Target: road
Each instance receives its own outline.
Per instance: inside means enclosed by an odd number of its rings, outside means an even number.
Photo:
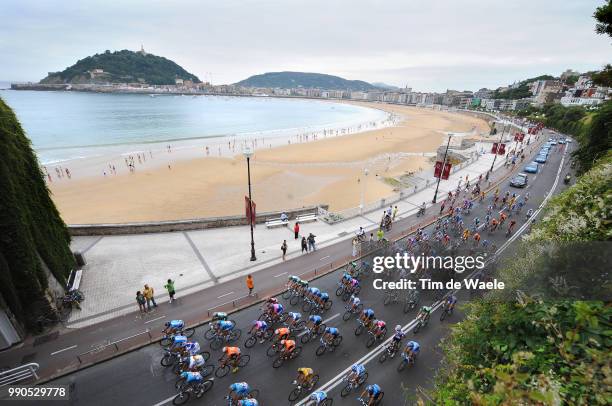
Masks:
[[[398,358],[381,364],[377,360],[376,348],[368,349],[365,344],[366,336],[354,336],[355,320],[343,321],[341,315],[344,309],[342,301],[333,295],[339,278],[339,270],[315,280],[311,284],[331,293],[335,305],[323,316],[327,325],[339,327],[344,339],[337,351],[319,357],[315,356],[316,342],[305,344],[301,356],[277,369],[271,368],[272,358],[266,357],[264,344],[248,349],[243,348],[244,336],[239,340],[240,347],[251,356],[250,364],[233,375],[216,380],[212,389],[200,400],[193,400],[189,403],[211,406],[225,405],[224,397],[230,384],[239,381],[245,381],[262,392],[258,399],[262,405],[289,405],[287,397],[292,388],[291,382],[298,367],[311,366],[320,376],[319,386],[325,388],[334,399],[334,405],[356,405],[355,394],[340,398],[341,385],[338,379],[350,365],[358,360],[365,362],[369,373],[368,383],[379,383],[385,392],[384,404],[393,405],[411,404],[410,398],[418,387],[429,387],[442,355],[438,343],[448,332],[448,326],[462,318],[461,309],[441,324],[438,319],[439,311],[433,314],[430,324],[416,335],[411,332],[407,336],[416,338],[421,343],[421,353],[416,364],[400,373],[396,371]],[[71,403],[75,405],[124,404],[158,406],[170,404],[175,392],[173,386],[176,376],[168,369],[160,366],[161,351],[158,344],[153,344],[127,354],[82,370],[49,383],[72,385]],[[539,174],[530,176],[529,186],[525,189],[511,189],[519,194],[529,192],[530,198],[522,213],[532,207],[536,211],[545,200],[566,187],[561,180],[566,171],[560,168],[561,163],[569,164],[563,148],[555,148]],[[410,328],[416,312],[404,314],[400,304],[383,305],[384,292],[373,290],[370,279],[366,280],[360,296],[365,306],[374,308],[377,318],[385,320],[390,328],[397,324]],[[521,214],[516,233],[508,241],[501,230],[492,235],[483,231],[483,237],[496,244],[504,255],[511,251],[514,242],[528,227],[522,227],[524,218]],[[244,332],[261,312],[258,306],[251,306],[231,315]],[[283,277],[274,278],[280,271],[269,272],[268,276],[274,283],[299,269],[299,265],[282,267]],[[483,218],[488,199],[482,204],[477,204],[467,221],[476,216]],[[207,349],[206,341],[203,337],[204,327],[199,327],[195,338]],[[433,293],[424,291],[421,303],[434,303]],[[165,318],[149,323],[153,330],[160,330]],[[469,300],[469,292],[462,291],[458,293],[459,303]],[[349,251],[346,243],[332,249]],[[202,313],[207,310],[187,307],[183,308]],[[219,351],[212,351],[214,360],[220,356]],[[288,310],[297,309],[286,303]],[[501,190],[508,190],[507,181]],[[522,165],[517,165],[516,171],[522,170]]]

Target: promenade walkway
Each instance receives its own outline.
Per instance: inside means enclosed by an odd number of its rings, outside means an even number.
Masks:
[[[254,231],[257,257],[257,262],[250,262],[250,235],[248,226],[241,226],[193,231],[132,235],[74,237],[71,247],[84,253],[87,263],[83,270],[83,276],[80,288],[84,293],[86,298],[80,311],[74,310],[66,326],[73,328],[83,327],[133,312],[137,309],[135,293],[147,283],[155,289],[157,303],[167,302],[168,297],[163,286],[168,278],[175,281],[177,297],[212,287],[220,283],[253,273],[256,287],[259,283],[257,271],[282,262],[280,246],[283,240],[287,240],[289,246],[287,260],[303,255],[314,255],[301,253],[300,240],[294,240],[292,222],[288,227],[269,229],[259,224]],[[301,224],[300,237],[312,233],[316,236],[317,250],[346,240],[348,245],[360,226],[375,234],[385,206],[332,225],[320,221]],[[473,182],[480,174],[484,178],[492,163],[493,155],[487,151],[472,164],[452,174],[448,181],[441,181],[437,201],[443,200],[449,190],[454,190],[460,181],[464,184],[466,175]],[[397,221],[414,214],[423,201],[430,205],[435,191],[436,183],[431,181],[428,187],[393,204],[398,207]],[[242,297],[247,293],[246,287],[218,293],[218,303],[222,303]],[[321,266],[329,265],[331,261],[324,256],[318,259]],[[498,156],[495,167],[503,166],[506,157]],[[513,150],[511,144],[507,151]]]

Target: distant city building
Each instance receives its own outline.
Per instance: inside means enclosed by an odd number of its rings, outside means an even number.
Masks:
[[[558,80],[540,80],[534,81],[531,85],[530,90],[534,97],[534,103],[537,105],[542,105],[546,103],[552,102],[556,99],[560,98],[561,92],[563,88],[562,82]]]
[[[573,87],[567,90],[564,95],[560,99],[560,103],[565,106],[595,106],[604,102],[609,96],[610,92],[610,88],[595,86],[589,76],[580,76]]]

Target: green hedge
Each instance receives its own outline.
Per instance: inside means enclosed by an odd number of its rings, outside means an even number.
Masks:
[[[51,199],[36,157],[29,141],[11,108],[0,98],[0,292],[19,321],[31,330],[37,317],[48,310],[45,292],[48,282],[41,265],[42,259],[56,279],[63,284],[74,265],[74,260],[69,247],[70,235],[54,204]]]

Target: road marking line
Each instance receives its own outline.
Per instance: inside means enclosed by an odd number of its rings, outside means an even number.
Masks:
[[[287,274],[289,272],[284,272],[280,274],[273,276],[276,278]]]
[[[323,257],[319,259],[321,261],[325,259],[330,258],[330,255]]]
[[[72,345],[74,346],[67,347],[63,349],[56,351],[50,354],[52,356],[60,353],[65,351],[73,349],[77,347],[77,345]]]
[[[227,293],[217,297],[218,298],[222,298],[224,297],[232,294],[236,292],[233,291],[228,293]]]
[[[159,317],[157,317],[157,318],[146,321],[144,324],[146,324],[156,321],[165,317],[167,316],[163,315]]]

